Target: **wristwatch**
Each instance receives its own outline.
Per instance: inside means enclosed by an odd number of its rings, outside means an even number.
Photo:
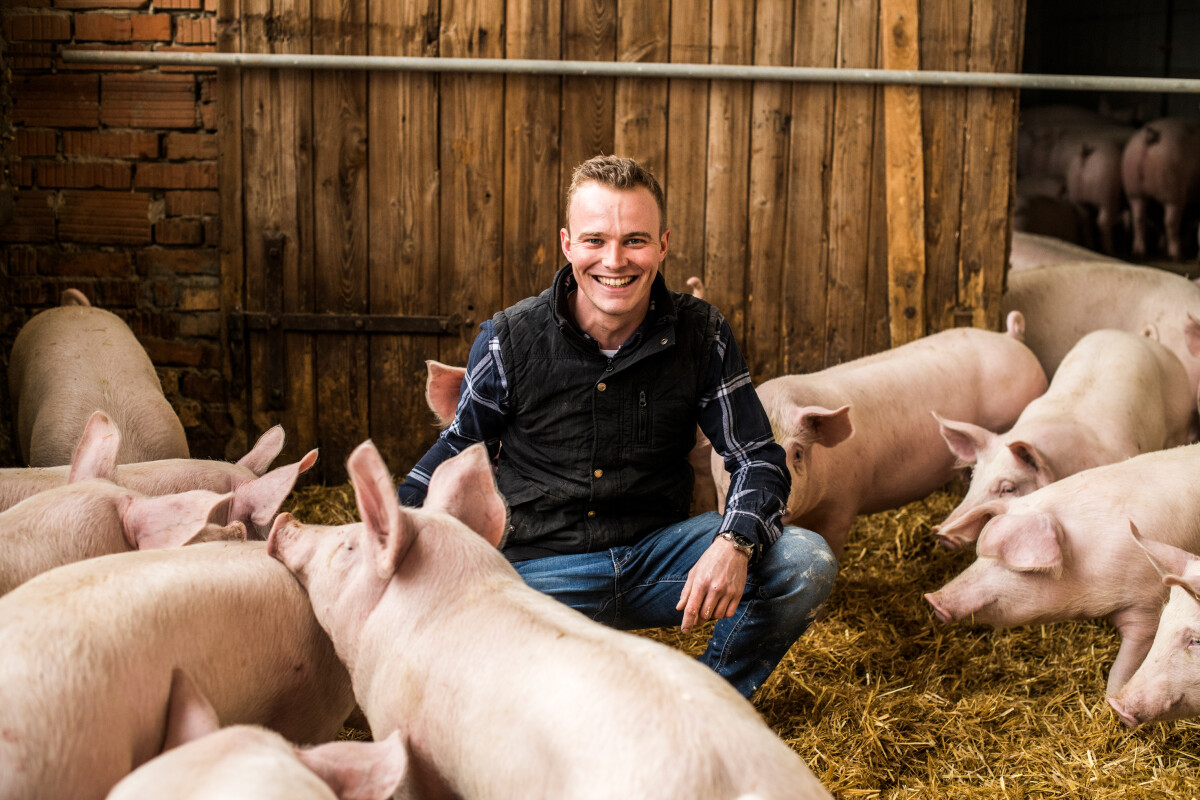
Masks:
[[[755,550],[755,546],[753,542],[744,536],[738,533],[729,531],[719,534],[719,538],[727,539],[737,551],[747,556],[748,560],[753,560]]]

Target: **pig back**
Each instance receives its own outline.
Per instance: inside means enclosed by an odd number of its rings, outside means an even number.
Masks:
[[[32,466],[69,465],[75,447],[93,410],[105,411],[121,433],[119,464],[167,458],[186,458],[189,454],[183,427],[163,392],[152,362],[128,326],[115,314],[95,307],[63,306],[39,312],[22,328],[13,345],[10,366],[10,393],[16,407],[19,444],[26,462]]]
[[[13,734],[0,740],[0,773],[25,782],[1,797],[100,797],[128,771],[157,754],[162,743],[172,669],[185,668],[211,702],[223,724],[256,724],[272,728],[294,742],[309,743],[332,739],[354,705],[348,676],[314,617],[307,596],[284,566],[267,555],[264,543],[216,542],[171,550],[143,551],[107,556],[55,569],[24,584],[0,600],[0,728]]]

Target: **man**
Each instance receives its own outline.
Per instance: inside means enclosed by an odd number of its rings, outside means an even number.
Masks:
[[[510,524],[502,550],[527,583],[608,625],[628,629],[680,624],[685,633],[702,620],[718,619],[703,660],[749,698],[803,632],[832,588],[837,563],[821,536],[780,522],[791,483],[783,450],[776,443],[728,324],[715,308],[691,296],[668,291],[658,269],[669,250],[662,191],[654,176],[630,159],[599,155],[576,167],[567,198],[567,225],[559,234],[567,262],[546,291],[502,311],[483,324],[470,354],[455,419],[398,488],[402,504],[420,505],[435,466],[475,442],[485,441],[496,459],[498,486],[510,507]],[[698,423],[732,473],[723,517],[713,512],[686,520],[694,478],[687,460]]]

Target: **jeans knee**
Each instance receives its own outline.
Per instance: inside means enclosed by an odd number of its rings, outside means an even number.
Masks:
[[[768,593],[781,598],[786,597],[792,602],[813,610],[822,603],[831,593],[838,569],[838,562],[826,540],[815,532],[795,526],[785,526],[780,537],[767,552],[761,567],[764,579],[762,587]]]

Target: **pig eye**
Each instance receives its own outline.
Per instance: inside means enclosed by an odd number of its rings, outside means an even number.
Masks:
[[[1002,481],[998,488],[998,494],[1005,495],[1016,493],[1016,489],[1015,485],[1007,481]]]

